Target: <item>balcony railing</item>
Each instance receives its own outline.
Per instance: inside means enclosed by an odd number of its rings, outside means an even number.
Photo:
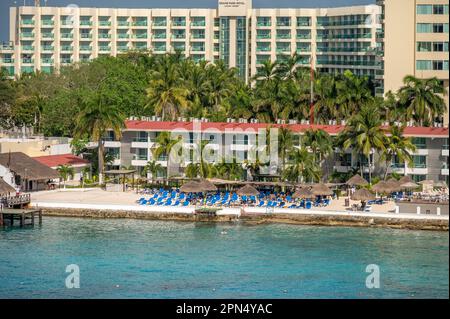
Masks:
[[[130,22],[121,20],[118,21],[118,26],[122,27],[125,26],[130,26]]]
[[[42,20],[42,25],[48,26],[52,26],[54,25],[54,21],[52,20]]]
[[[22,63],[25,64],[32,64],[34,63],[34,59],[30,59],[26,58],[27,59],[22,59]]]
[[[90,46],[80,46],[80,51],[91,51],[92,49],[92,47]]]
[[[88,33],[81,33],[80,36],[80,38],[85,39],[90,39],[92,38],[92,34]]]
[[[119,33],[118,36],[119,39],[126,39],[130,38],[130,35],[125,33]]]
[[[99,33],[98,36],[98,38],[103,39],[110,39],[111,37],[111,35],[109,34],[103,33]]]
[[[22,21],[21,19],[21,24],[24,25],[34,25],[35,23],[35,21],[31,19],[23,19]]]
[[[146,26],[148,25],[147,21],[133,21],[132,24],[132,26]]]
[[[111,26],[111,21],[99,21],[99,25],[102,26]]]
[[[24,45],[26,46],[22,46],[22,50],[25,51],[34,51],[34,47],[29,45]]]
[[[1,62],[7,64],[14,63],[14,59],[10,58],[4,58],[0,60]]]
[[[86,20],[81,20],[80,23],[81,26],[92,26],[93,22],[92,24],[92,21]]]
[[[54,47],[52,46],[45,45],[41,47],[43,51],[53,51],[54,49]]]
[[[73,34],[71,33],[62,33],[61,36],[61,38],[66,39],[71,39],[73,38]]]
[[[21,37],[24,38],[34,38],[34,33],[24,32],[25,33],[21,33]]]
[[[73,51],[73,47],[71,46],[62,46],[61,49],[61,51]]]
[[[54,62],[54,60],[50,58],[43,58],[42,60],[41,58],[41,63],[44,64],[53,64]]]
[[[54,38],[54,34],[52,33],[43,33],[42,36],[43,39],[52,39]]]

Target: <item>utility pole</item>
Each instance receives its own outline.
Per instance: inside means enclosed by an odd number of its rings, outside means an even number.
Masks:
[[[314,74],[313,63],[313,59],[311,56],[310,63],[310,106],[310,124],[313,125],[314,123]]]

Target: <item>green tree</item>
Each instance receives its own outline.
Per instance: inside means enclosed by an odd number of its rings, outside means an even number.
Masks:
[[[313,155],[305,148],[294,148],[290,155],[290,160],[289,164],[284,171],[282,175],[284,179],[294,182],[298,182],[302,183],[307,182],[319,181],[321,176],[321,172],[320,168],[314,160]]]
[[[381,155],[381,160],[384,160],[386,164],[386,168],[384,176],[384,179],[386,179],[390,165],[395,157],[401,163],[412,164],[412,153],[416,150],[416,146],[412,143],[411,138],[403,136],[405,126],[396,126],[394,125],[389,128],[389,134],[385,138],[385,144],[384,149]]]
[[[157,178],[158,173],[163,171],[163,169],[162,165],[153,160],[154,161],[148,161],[146,165],[143,170],[143,172],[146,176],[148,174],[146,173],[151,173],[151,178],[152,184],[154,184],[155,178],[156,176]]]
[[[147,106],[153,108],[155,114],[162,117],[163,120],[175,120],[177,116],[183,114],[188,106],[188,101],[187,99],[189,92],[185,85],[179,76],[177,65],[171,62],[170,57],[165,56],[159,60],[157,69],[151,71],[149,86],[147,90],[148,103]]]
[[[56,170],[57,170],[63,180],[64,189],[65,187],[66,189],[66,182],[69,178],[73,178],[75,172],[73,167],[66,165],[59,165]]]
[[[384,151],[385,147],[384,140],[385,142],[385,134],[381,126],[383,121],[380,118],[378,105],[372,103],[368,103],[361,108],[360,112],[351,117],[350,121],[343,131],[338,135],[338,140],[343,149],[349,149],[351,148],[354,154],[362,155],[367,158],[369,169],[369,183],[372,183],[372,164],[370,155],[374,153],[374,150],[379,150]],[[362,174],[362,164],[361,166],[361,176]]]
[[[103,175],[104,163],[104,138],[108,130],[113,130],[116,139],[120,139],[121,135],[121,130],[124,126],[125,117],[114,103],[114,93],[107,90],[103,90],[100,86],[98,92],[86,92],[82,101],[82,107],[76,119],[76,124],[74,132],[75,138],[81,139],[87,135],[90,139],[98,143],[98,162],[99,184],[102,185],[104,181]]]
[[[441,95],[446,95],[446,92],[440,80],[436,78],[424,79],[420,79],[408,74],[403,81],[405,85],[398,90],[399,104],[405,108],[407,121],[408,120],[412,119],[421,126],[430,126],[436,118],[443,116],[446,107],[445,102]]]

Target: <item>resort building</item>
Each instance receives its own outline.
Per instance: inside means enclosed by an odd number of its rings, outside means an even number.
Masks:
[[[446,102],[448,111],[449,75],[449,5],[447,0],[385,0],[376,2],[382,7],[382,26],[383,32],[379,38],[383,54],[384,72],[383,80],[384,84],[384,92],[390,91],[395,92],[403,85],[402,81],[405,75],[412,75],[419,78],[427,78],[436,77],[442,81],[447,92]],[[448,126],[448,113],[444,117],[444,126]]]
[[[56,170],[60,166],[67,166],[73,168],[74,172],[73,176],[68,176],[68,181],[72,181],[79,182],[84,173],[90,174],[91,168],[91,163],[87,160],[72,154],[62,154],[60,155],[54,155],[34,157],[34,161],[35,160],[48,167]]]
[[[25,192],[31,191],[44,190],[48,188],[47,186],[50,181],[54,179],[59,179],[59,175],[57,171],[52,169],[36,160],[20,152],[15,152],[13,153],[4,153],[0,154],[0,180],[2,180],[17,190]]]
[[[337,73],[349,70],[358,75],[366,75],[377,81],[383,73],[377,36],[382,32],[380,20],[381,7],[377,5],[356,6],[335,8],[291,8],[264,9],[252,8],[252,0],[219,0],[217,9],[142,9],[55,7],[27,6],[10,8],[10,42],[0,47],[0,66],[12,76],[35,71],[49,72],[71,63],[88,61],[103,55],[116,55],[129,50],[148,50],[155,54],[179,51],[197,61],[203,60],[214,61],[221,59],[230,67],[236,67],[240,76],[246,80],[255,74],[258,66],[265,60],[285,59],[296,52],[302,57],[301,64],[323,72]],[[383,94],[381,84],[377,92]]]
[[[209,141],[210,147],[225,156],[230,156],[240,162],[250,159],[250,152],[261,146],[258,141],[259,134],[264,134],[269,126],[273,128],[288,127],[294,134],[295,146],[300,147],[300,137],[306,129],[323,129],[334,138],[346,126],[333,124],[327,125],[310,125],[305,123],[271,124],[258,123],[254,120],[248,122],[242,119],[238,121],[231,120],[226,123],[216,123],[203,120],[170,122],[156,121],[151,119],[141,120],[133,119],[126,121],[126,129],[123,130],[121,139],[116,142],[112,130],[105,140],[105,150],[114,155],[115,159],[110,168],[128,167],[133,166],[140,173],[149,161],[154,161],[166,168],[169,163],[167,154],[163,154],[155,159],[153,155],[153,150],[158,147],[157,138],[161,132],[173,132],[172,138],[182,137],[183,149],[192,150],[198,149],[199,139]],[[413,163],[409,166],[394,159],[387,167],[385,162],[380,160],[380,154],[376,153],[371,156],[372,173],[383,176],[387,168],[388,173],[396,173],[400,175],[409,175],[416,182],[425,180],[444,181],[449,182],[448,156],[449,156],[448,140],[449,129],[442,127],[405,127],[404,136],[411,137],[417,149],[413,155]],[[335,172],[342,173],[362,171],[366,178],[369,170],[366,158],[352,154],[351,150],[335,150],[335,154],[329,158],[323,166],[325,177]],[[195,158],[191,155],[188,160],[177,163],[170,163],[170,176],[183,176],[185,167]],[[272,167],[268,164],[267,170],[262,173],[269,175],[273,174],[277,167]]]

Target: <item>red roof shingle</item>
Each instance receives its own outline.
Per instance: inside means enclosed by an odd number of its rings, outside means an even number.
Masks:
[[[34,159],[40,162],[40,163],[52,168],[57,167],[60,165],[67,165],[71,166],[78,165],[85,165],[89,164],[89,161],[85,159],[79,157],[72,154],[63,154],[61,155],[54,155],[46,156],[34,157]]]
[[[342,125],[320,125],[298,124],[278,124],[256,123],[236,123],[214,122],[195,122],[195,131],[201,130],[202,131],[214,129],[223,132],[230,130],[243,130],[241,131],[263,129],[269,127],[274,127],[278,128],[283,127],[288,127],[295,132],[302,132],[308,129],[322,129],[332,135],[336,135],[346,127]],[[194,122],[181,122],[153,121],[128,120],[126,123],[126,129],[136,131],[160,131],[185,130],[192,131],[194,127]],[[407,136],[430,137],[443,137],[448,136],[450,130],[446,127],[406,127],[403,133]]]

